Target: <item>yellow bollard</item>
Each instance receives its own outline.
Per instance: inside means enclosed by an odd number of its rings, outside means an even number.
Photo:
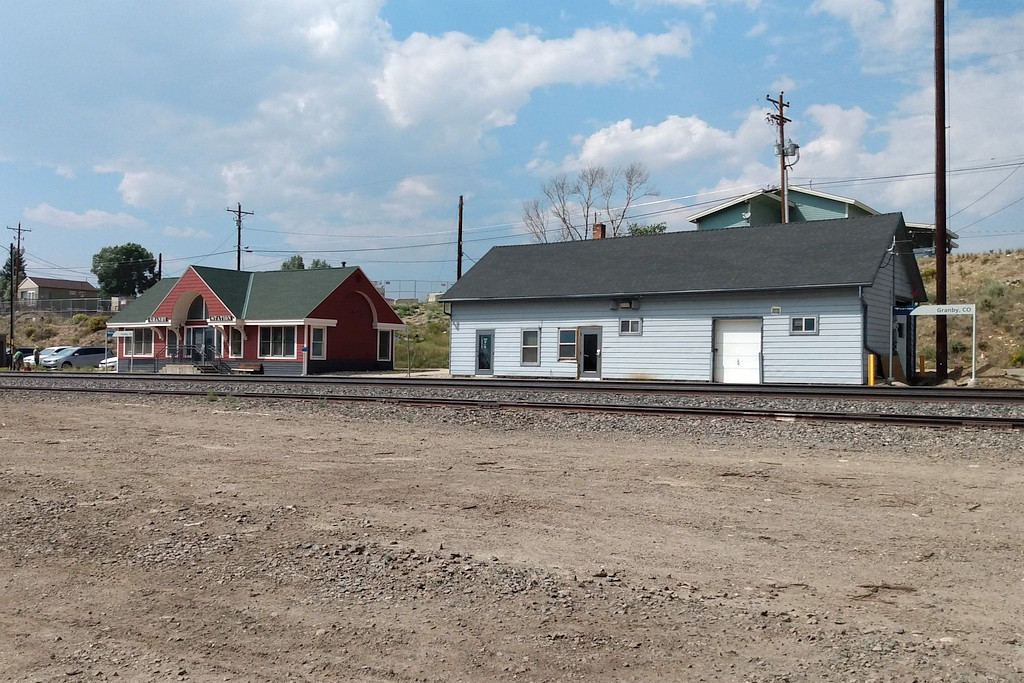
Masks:
[[[867,382],[868,386],[874,386],[875,382],[875,354],[868,354],[867,367]]]

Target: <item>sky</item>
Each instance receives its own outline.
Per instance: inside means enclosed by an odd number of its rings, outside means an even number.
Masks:
[[[235,269],[239,246],[243,270],[275,270],[291,255],[360,267],[392,296],[420,296],[447,288],[456,279],[459,196],[463,196],[464,273],[493,246],[532,242],[522,222],[524,202],[540,198],[544,181],[595,164],[611,170],[642,161],[657,193],[633,205],[628,222],[665,223],[671,231],[693,229],[688,216],[747,193],[778,185],[777,130],[765,120],[780,92],[788,103],[786,135],[801,146],[789,182],[854,199],[880,212],[901,211],[908,222],[934,223],[934,0],[283,0],[109,0],[105,2],[8,0],[0,17],[0,214],[8,247],[20,223],[28,276],[95,280],[90,260],[102,247],[136,242],[161,258],[163,276],[179,276],[191,264]],[[959,234],[959,252],[1024,248],[1024,4],[1017,0],[945,1],[949,229]],[[239,245],[234,212],[246,211]]]

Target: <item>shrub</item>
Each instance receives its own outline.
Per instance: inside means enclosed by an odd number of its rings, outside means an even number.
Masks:
[[[93,316],[88,319],[88,329],[93,332],[106,328],[106,324],[109,319],[109,316],[97,315],[99,316]]]
[[[949,346],[949,350],[953,353],[957,354],[961,354],[967,351],[968,347],[966,343],[958,339],[951,342]]]
[[[28,339],[33,339],[34,341],[37,332],[36,328],[33,326],[29,326],[25,328],[24,333]]]
[[[922,269],[921,272],[922,279],[925,281],[934,280],[937,274],[937,270],[936,267],[927,267],[929,268]]]
[[[89,318],[88,314],[82,313],[77,313],[72,316],[70,320],[71,323],[77,325],[81,325],[86,322]]]
[[[1024,366],[1024,348],[1019,348],[1010,355],[1010,362],[1012,366],[1019,367]]]

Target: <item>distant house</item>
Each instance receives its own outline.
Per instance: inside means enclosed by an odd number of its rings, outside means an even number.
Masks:
[[[107,324],[118,339],[118,370],[160,371],[172,365],[178,371],[192,369],[213,372],[259,372],[276,375],[305,375],[344,370],[384,370],[393,368],[394,331],[406,327],[373,284],[358,267],[286,271],[246,272],[190,265],[181,277],[161,280],[112,317]]]
[[[452,375],[602,379],[646,379],[733,383],[866,383],[870,355],[881,372],[889,366],[884,360],[894,353],[895,369],[914,369],[914,318],[893,308],[927,298],[912,251],[898,248],[909,237],[901,214],[894,214],[749,227],[493,248],[440,298],[450,309],[450,370]]]
[[[696,224],[699,230],[757,226],[781,223],[781,200],[778,188],[755,191],[690,216],[688,220]],[[856,200],[798,186],[789,186],[787,190],[789,201],[789,222],[816,221],[834,219],[857,218],[878,215],[876,210]],[[934,225],[918,223],[906,223],[907,230],[915,250],[934,249]],[[955,232],[947,231],[947,247],[949,251],[958,246],[954,240],[959,237]]]
[[[86,299],[97,299],[100,294],[99,290],[87,281],[57,279],[34,277],[26,277],[20,284],[18,288],[18,299],[22,301],[40,301]]]

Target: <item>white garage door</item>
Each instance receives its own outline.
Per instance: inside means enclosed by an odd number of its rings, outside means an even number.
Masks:
[[[761,335],[762,321],[758,319],[722,319],[714,321],[714,381],[722,383],[759,384],[761,380]]]

